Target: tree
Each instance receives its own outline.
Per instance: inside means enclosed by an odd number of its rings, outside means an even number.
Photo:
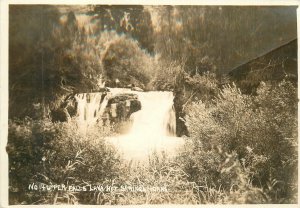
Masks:
[[[98,28],[96,32],[97,34],[106,30],[109,31],[116,31],[120,35],[125,34],[132,38],[137,40],[141,47],[141,48],[146,49],[149,53],[153,53],[154,49],[153,36],[153,29],[152,25],[151,16],[149,12],[142,6],[138,5],[112,5],[114,6],[106,5],[97,5],[87,14],[93,15],[92,21],[98,21]]]
[[[296,15],[294,7],[246,7],[224,6],[161,6],[163,7],[154,8],[154,12],[158,17],[157,25],[154,25],[156,42],[155,51],[160,54],[162,58],[179,61],[185,64],[185,70],[193,73],[201,68],[201,61],[203,57],[208,57],[210,61],[216,66],[212,69],[218,76],[234,67],[251,59],[256,58],[257,54],[261,54],[271,50],[276,46],[287,42],[296,37]]]
[[[103,65],[105,72],[106,77],[110,80],[114,80],[118,79],[124,87],[125,86],[132,84],[139,86],[143,88],[148,84],[150,80],[150,76],[152,72],[152,60],[151,56],[144,51],[140,49],[137,42],[127,38],[124,36],[120,36],[122,37],[118,37],[110,43],[102,58]]]
[[[66,95],[72,93],[92,90],[97,88],[98,81],[102,74],[101,55],[97,40],[92,34],[87,34],[84,28],[79,28],[77,22],[76,17],[72,11],[68,14],[66,23],[62,24],[59,20],[60,14],[55,7],[49,6],[11,6],[10,13],[10,28],[9,57],[10,67],[9,72],[10,82],[9,86],[10,92],[10,117],[20,117],[29,116],[31,117],[50,116],[50,111],[59,107],[61,102]]]

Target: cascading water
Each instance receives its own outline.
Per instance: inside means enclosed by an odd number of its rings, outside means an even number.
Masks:
[[[117,89],[112,88],[111,90],[112,94],[125,93],[132,93],[137,94],[141,103],[142,109],[132,114],[131,117],[133,123],[129,132],[125,135],[115,138],[109,138],[109,141],[119,148],[121,152],[123,152],[125,158],[129,159],[140,160],[145,160],[152,151],[164,151],[170,153],[176,149],[176,148],[184,143],[182,138],[175,137],[176,131],[176,122],[175,111],[173,105],[173,93],[171,92],[152,91],[148,92],[138,92],[127,89]]]
[[[173,101],[174,97],[172,92],[162,91],[139,92],[124,88],[109,88],[110,92],[104,97],[103,93],[85,93],[76,95],[75,97],[78,103],[78,117],[79,125],[83,132],[87,131],[89,126],[91,126],[96,123],[97,119],[101,117],[107,105],[109,98],[115,95],[127,93],[133,93],[137,95],[142,107],[141,110],[131,114],[132,127],[127,134],[112,138],[107,138],[108,141],[117,147],[123,154],[125,158],[136,160],[145,160],[154,151],[158,152],[163,151],[167,152],[170,154],[179,146],[183,145],[183,139],[176,137],[176,122],[175,111],[173,105]]]
[[[91,126],[96,123],[97,119],[102,115],[107,105],[108,100],[107,95],[106,97],[104,93],[80,93],[82,94],[77,94],[76,93],[75,98],[78,104],[77,107],[78,120],[79,128],[80,128],[82,132],[86,132],[89,126]]]

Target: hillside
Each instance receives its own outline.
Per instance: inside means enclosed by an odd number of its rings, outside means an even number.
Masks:
[[[233,81],[237,83],[242,90],[247,93],[255,93],[256,89],[261,81],[268,82],[274,82],[278,83],[284,79],[293,82],[296,86],[297,84],[298,71],[297,66],[297,38],[267,53],[262,56],[256,58],[232,70],[229,75]]]

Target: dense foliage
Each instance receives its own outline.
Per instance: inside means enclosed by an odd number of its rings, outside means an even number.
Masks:
[[[133,39],[135,39],[139,42],[142,49],[146,49],[149,53],[153,53],[154,49],[153,32],[154,34],[151,18],[150,12],[143,7],[145,6],[139,5],[95,5],[88,13],[88,15],[92,15],[92,21],[97,22],[97,26],[94,33],[98,34],[104,31],[115,31],[119,34],[126,34]]]
[[[171,60],[176,60],[184,63],[185,70],[194,73],[198,70],[199,72],[206,69],[202,64],[204,56],[213,62],[216,67],[213,72],[221,73],[227,71],[234,67],[254,58],[270,50],[275,46],[269,43],[273,42],[277,44],[279,37],[291,37],[286,40],[280,39],[284,43],[296,37],[296,14],[294,8],[289,7],[284,14],[281,7],[247,7],[247,8],[231,6],[164,6],[158,8],[156,12],[158,22],[155,35],[156,45],[155,44],[156,52],[160,53],[163,58]],[[293,13],[294,21],[289,19]],[[285,20],[290,24],[284,24]]]
[[[54,110],[60,106],[61,102],[68,94],[81,92],[98,91],[105,81],[109,87],[117,79],[121,81],[122,86],[133,84],[143,87],[149,83],[152,69],[152,58],[148,53],[140,48],[138,42],[132,40],[129,35],[119,34],[115,31],[104,31],[97,35],[97,31],[92,31],[87,28],[80,26],[74,13],[71,11],[67,14],[64,21],[62,21],[62,16],[56,8],[51,6],[40,6],[36,7],[26,6],[22,8],[13,5],[10,10],[10,28],[9,57],[10,69],[9,74],[10,106],[10,110],[9,114],[10,118],[16,117],[21,118],[28,116],[36,118],[46,117],[50,117],[50,112]],[[42,105],[41,112],[37,114],[33,107],[37,105]]]
[[[10,74],[10,117],[19,117],[32,116],[33,112],[32,107],[33,104],[43,104],[44,111],[42,115],[47,116],[50,110],[55,109],[60,103],[61,97],[71,92],[78,91],[88,91],[97,87],[98,81],[102,71],[101,63],[99,61],[100,50],[96,50],[97,46],[94,39],[83,30],[77,26],[75,15],[71,11],[68,15],[68,18],[65,24],[61,24],[59,20],[59,13],[55,8],[48,6],[32,7],[26,6],[23,8],[15,7],[11,7],[10,36],[9,50]],[[26,22],[30,22],[29,26]],[[12,109],[19,109],[18,111]]]
[[[7,150],[9,157],[9,180],[10,204],[29,203],[41,203],[45,204],[68,203],[78,203],[78,200],[85,200],[86,195],[72,192],[66,193],[61,191],[51,192],[41,190],[37,193],[33,190],[29,190],[29,185],[33,183],[38,185],[43,184],[64,184],[75,185],[105,183],[119,176],[120,160],[113,147],[105,143],[104,138],[112,134],[109,127],[97,126],[86,134],[84,134],[79,130],[75,121],[67,123],[53,123],[48,120],[32,120],[28,118],[23,121],[10,121],[9,126],[9,132]]]
[[[103,55],[102,59],[103,65],[107,79],[112,82],[118,79],[121,85],[122,86],[126,86],[131,84],[142,87],[144,89],[150,81],[152,71],[152,57],[145,52],[141,50],[137,42],[127,38],[125,36],[121,36],[110,42],[110,44]]]
[[[186,152],[182,155],[183,163],[192,180],[200,186],[206,185],[216,189],[220,189],[228,195],[234,194],[235,198],[225,202],[244,203],[295,203],[297,199],[297,103],[297,91],[290,82],[284,81],[273,87],[263,82],[258,90],[258,96],[243,95],[235,85],[225,86],[214,100],[214,104],[206,105],[202,102],[195,102],[189,105],[186,119],[192,142],[187,143]],[[220,194],[218,200],[225,200]],[[247,185],[246,189],[239,187]],[[254,193],[259,188],[258,194]],[[239,195],[235,195],[237,191]]]

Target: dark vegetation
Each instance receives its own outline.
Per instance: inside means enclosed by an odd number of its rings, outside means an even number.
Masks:
[[[250,94],[256,94],[256,90],[259,85],[261,81],[266,81],[274,83],[277,83],[284,79],[289,81],[296,85],[297,83],[297,40],[295,39],[290,42],[282,46],[271,51],[266,54],[248,62],[232,70],[229,74],[241,89],[243,93]]]
[[[293,39],[296,29],[295,20],[288,21],[288,14],[296,14],[294,7],[204,7],[162,6],[154,9],[155,13],[142,6],[89,6],[86,14],[95,27],[81,27],[74,12],[68,11],[62,19],[62,10],[55,6],[9,6],[9,130],[7,150],[9,157],[9,204],[99,204],[222,203],[297,203],[298,192],[297,187],[298,142],[297,123],[297,65],[296,40],[281,48],[238,67],[228,74],[229,69],[255,57],[263,51],[271,51],[270,45],[274,45],[279,36],[284,38],[279,45]],[[108,86],[114,86],[117,78],[120,82],[118,87],[126,87],[133,84],[145,90],[164,90],[173,91],[175,95],[174,104],[176,111],[177,135],[186,137],[186,143],[175,158],[168,158],[165,154],[155,153],[149,158],[149,165],[136,165],[123,161],[114,148],[104,142],[104,137],[115,135],[119,127],[98,125],[84,135],[80,132],[74,118],[66,122],[54,122],[53,115],[71,94],[101,90],[101,84],[104,80]],[[166,193],[104,192],[36,192],[27,190],[31,182],[50,184],[64,184],[81,185],[85,184],[158,186],[164,184],[169,189]],[[278,33],[271,33],[269,25]],[[150,16],[155,14],[156,22]]]

